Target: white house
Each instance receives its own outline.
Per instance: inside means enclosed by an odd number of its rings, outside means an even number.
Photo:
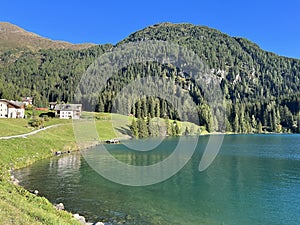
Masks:
[[[57,116],[61,119],[80,119],[80,117],[82,109],[82,104],[58,104],[56,105],[55,106],[56,116]]]
[[[0,99],[0,118],[24,118],[25,114],[25,105],[21,102],[14,101],[10,101],[5,99]]]
[[[22,101],[25,105],[26,106],[33,105],[33,97],[22,97]]]

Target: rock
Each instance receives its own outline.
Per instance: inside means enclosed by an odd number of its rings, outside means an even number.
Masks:
[[[102,222],[98,222],[93,225],[106,225]]]
[[[58,210],[64,210],[65,208],[63,203],[58,203],[60,204],[55,205],[55,208]]]
[[[81,216],[78,214],[73,214],[74,218],[78,220],[80,222],[84,224],[86,223],[85,217]]]
[[[19,180],[17,179],[12,175],[10,178],[11,178],[11,182],[16,185],[19,185]]]

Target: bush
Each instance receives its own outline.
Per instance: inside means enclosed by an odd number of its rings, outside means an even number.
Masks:
[[[44,120],[43,118],[35,117],[29,121],[28,124],[30,126],[35,128],[39,127],[43,127],[44,125]]]

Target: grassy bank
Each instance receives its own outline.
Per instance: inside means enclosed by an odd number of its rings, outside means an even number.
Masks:
[[[16,169],[27,166],[39,160],[53,156],[56,151],[77,150],[73,131],[72,120],[67,120],[51,119],[45,123],[45,126],[57,124],[63,124],[63,125],[46,130],[26,138],[18,138],[6,140],[0,140],[0,224],[56,224],[81,224],[74,219],[71,213],[56,210],[48,200],[42,197],[39,197],[27,191],[23,188],[13,184],[10,180],[10,171],[12,168]],[[28,120],[24,119],[0,119],[0,137],[27,133],[35,129],[28,127]],[[112,124],[111,118],[109,114],[97,114],[96,126],[101,140],[110,139],[116,137]],[[125,116],[117,116],[112,119],[118,118],[122,118],[122,121],[128,121]],[[123,127],[126,127],[126,124],[118,124]],[[86,115],[91,116],[91,114]]]
[[[63,124],[25,138],[18,138],[6,140],[0,140],[0,224],[61,224],[81,224],[74,219],[71,213],[56,210],[48,200],[42,197],[39,197],[27,191],[23,188],[13,184],[10,180],[10,172],[13,167],[15,169],[27,166],[39,160],[52,156],[57,151],[77,150],[73,131],[72,120],[67,120],[51,119],[45,123],[45,126],[56,124]],[[121,138],[128,138],[129,124],[131,124],[132,118],[120,115],[112,115],[104,113],[99,113],[95,115],[96,117],[95,124],[101,141],[116,137]],[[21,119],[0,119],[0,137],[31,132],[34,129],[27,126],[29,120]],[[197,127],[191,128],[196,125],[186,123],[179,123],[183,131],[187,125],[192,130],[196,130]],[[84,117],[92,117],[92,113],[84,113]],[[72,212],[76,214],[81,212]]]
[[[46,199],[42,197],[38,197],[30,193],[21,187],[15,185],[10,182],[10,176],[9,171],[13,168],[18,168],[26,166],[38,160],[51,156],[55,151],[64,149],[75,150],[76,148],[71,124],[67,124],[59,127],[52,128],[27,138],[19,138],[7,140],[0,140],[0,212],[1,224],[81,224],[72,217],[72,214],[54,209],[53,205]],[[20,120],[19,120],[21,126],[25,122]]]

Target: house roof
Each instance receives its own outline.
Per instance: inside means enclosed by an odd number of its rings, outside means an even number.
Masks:
[[[23,102],[8,100],[4,99],[0,99],[0,103],[1,101],[4,102],[5,102],[10,105],[16,108],[21,108],[25,105],[24,104]]]
[[[81,112],[82,104],[58,104],[55,106],[55,110],[66,111],[75,111],[80,110]]]

